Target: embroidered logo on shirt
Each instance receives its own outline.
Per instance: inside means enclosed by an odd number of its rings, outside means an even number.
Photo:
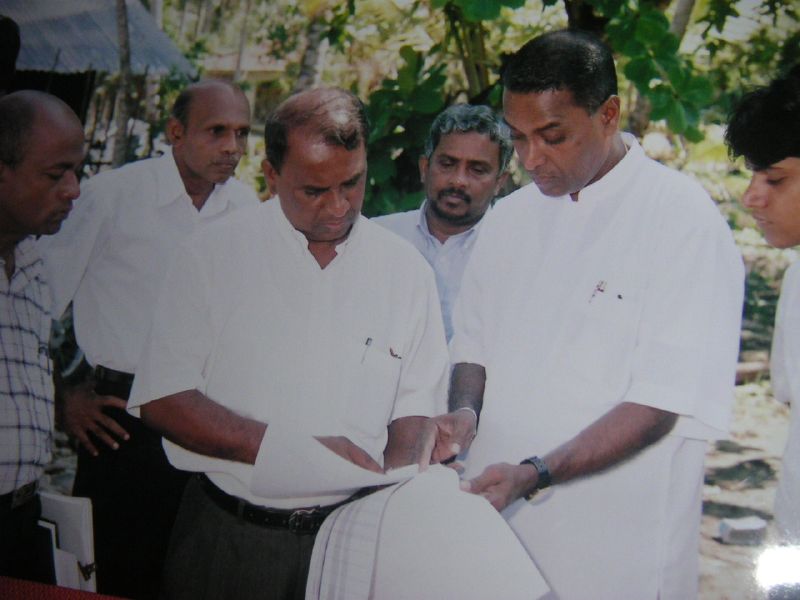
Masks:
[[[600,280],[596,285],[589,300],[590,304],[598,293],[604,293],[605,291],[607,282],[604,280]]]

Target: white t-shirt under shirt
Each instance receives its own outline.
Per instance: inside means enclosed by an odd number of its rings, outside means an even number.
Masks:
[[[242,415],[295,430],[302,435],[345,435],[380,463],[387,438],[387,426],[392,420],[411,415],[432,416],[444,411],[448,360],[434,278],[429,266],[413,248],[379,226],[360,216],[345,242],[337,247],[337,257],[322,270],[307,248],[307,239],[288,222],[277,199],[239,213],[202,231],[179,250],[165,282],[131,395],[130,408],[184,390],[197,389],[213,400]],[[251,492],[253,466],[197,455],[165,441],[168,456],[177,468],[204,472],[224,491],[255,504],[284,508],[331,504],[341,496],[312,496],[301,498],[264,498]]]
[[[516,502],[504,512],[559,598],[689,598],[696,594],[696,570],[703,457],[707,441],[726,434],[733,391],[743,291],[743,265],[727,225],[703,189],[689,179],[648,159],[632,137],[625,135],[629,153],[602,179],[582,190],[576,203],[567,197],[545,197],[532,183],[499,202],[487,218],[465,273],[455,315],[455,332],[451,344],[451,361],[484,365],[487,378],[479,432],[466,458],[467,476],[475,476],[490,464],[503,461],[514,463],[533,454],[543,455],[568,440],[621,402],[640,403],[681,415],[671,434],[635,457],[603,473],[557,486],[538,495],[532,503]]]

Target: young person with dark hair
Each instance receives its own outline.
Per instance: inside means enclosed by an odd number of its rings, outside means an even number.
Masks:
[[[750,211],[768,243],[777,248],[788,248],[800,245],[800,65],[796,65],[787,75],[746,94],[732,112],[726,134],[726,140],[733,156],[742,156],[753,171],[751,182],[740,202]],[[785,273],[777,312],[771,359],[771,376],[775,398],[792,406],[789,433],[775,501],[775,523],[781,540],[789,544],[800,545],[800,409],[796,406],[800,401],[800,262],[795,262]]]

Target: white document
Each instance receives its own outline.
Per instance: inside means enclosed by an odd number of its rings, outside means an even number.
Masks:
[[[411,465],[380,474],[366,470],[340,457],[309,435],[300,435],[294,430],[286,429],[271,423],[265,435],[254,467],[251,490],[254,494],[267,498],[281,498],[343,494],[349,495],[363,488],[391,484],[410,479],[419,471],[417,465]]]
[[[92,513],[91,502],[88,498],[74,497],[46,492],[40,492],[42,507],[42,519],[55,523],[57,527],[59,548],[74,555],[73,568],[75,572],[79,574],[78,581],[79,585],[74,588],[94,592],[96,588],[96,578],[94,574],[94,555]],[[54,557],[64,577],[64,556]],[[64,584],[59,579],[59,584],[68,587],[74,587]],[[76,581],[70,575],[69,580]]]
[[[505,600],[535,600],[549,595],[549,588],[534,563],[500,514],[484,498],[460,490],[457,473],[438,464],[409,481],[377,492],[363,499],[344,505],[328,517],[316,539],[306,591],[306,600],[440,600],[444,598],[479,600],[498,598]]]

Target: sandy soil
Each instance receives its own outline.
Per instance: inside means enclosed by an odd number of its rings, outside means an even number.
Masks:
[[[766,598],[766,593],[759,587],[755,578],[755,568],[758,557],[769,544],[774,496],[788,425],[789,408],[772,399],[768,382],[741,385],[737,387],[731,440],[718,443],[709,451],[706,468],[706,484],[704,490],[704,514],[702,519],[700,598],[706,600],[753,600]],[[769,523],[766,541],[758,546],[739,546],[723,544],[719,537],[719,524],[722,517],[759,516]]]

